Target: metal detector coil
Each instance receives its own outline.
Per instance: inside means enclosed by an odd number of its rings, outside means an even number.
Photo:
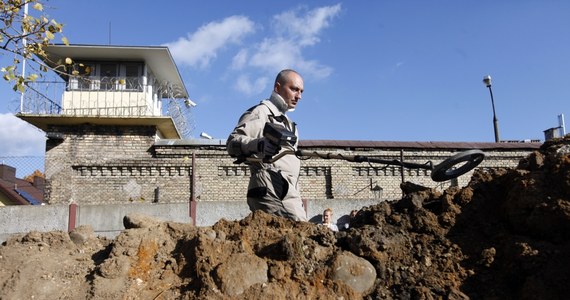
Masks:
[[[433,168],[431,175],[432,180],[439,182],[449,180],[460,176],[475,168],[477,166],[483,161],[485,154],[480,150],[467,150],[459,153],[453,156],[448,158]],[[464,164],[457,168],[456,166],[460,164]]]

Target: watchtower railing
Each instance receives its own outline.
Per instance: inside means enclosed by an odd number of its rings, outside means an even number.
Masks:
[[[60,81],[46,81],[28,82],[19,113],[23,115],[60,115],[82,117],[128,117],[171,116],[182,137],[189,137],[191,133],[189,114],[189,108],[182,104],[184,99],[170,98],[165,98],[161,86],[146,84],[142,84],[140,78],[116,78],[105,77],[101,78],[71,78],[68,82]],[[166,113],[162,112],[163,100],[167,100]]]

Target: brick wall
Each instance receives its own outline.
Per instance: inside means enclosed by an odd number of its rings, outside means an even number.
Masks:
[[[228,156],[224,145],[193,140],[163,140],[156,142],[154,126],[104,126],[82,125],[77,127],[61,126],[52,126],[49,132],[58,133],[60,138],[48,139],[46,155],[46,201],[52,204],[75,202],[81,204],[127,203],[132,202],[147,203],[151,202],[172,203],[190,201],[192,185],[196,201],[244,201],[249,178],[249,170],[245,164],[234,164],[234,159]],[[382,199],[398,199],[401,195],[402,169],[398,166],[348,162],[343,160],[311,158],[302,161],[300,182],[302,195],[306,199],[371,199],[375,197],[371,188],[378,186],[382,188]],[[436,164],[458,152],[479,145],[465,145],[458,143],[447,143],[439,149],[437,144],[421,149],[408,147],[405,143],[386,146],[340,147],[331,142],[331,146],[301,146],[304,150],[372,156],[377,156],[387,160],[401,160],[422,164],[431,161]],[[540,146],[535,144],[520,147],[487,143],[489,149],[483,149],[487,157],[478,168],[515,167],[521,159]],[[431,180],[429,169],[404,169],[403,180],[430,187],[443,189],[453,185],[466,185],[471,177],[472,171],[456,179],[440,183]]]
[[[94,204],[109,203],[152,202],[164,196],[163,202],[185,202],[190,197],[189,182],[191,168],[187,157],[168,157],[156,159],[151,145],[155,142],[155,128],[150,126],[97,126],[83,125],[78,127],[56,126],[50,128],[50,132],[62,133],[63,139],[48,139],[47,144],[45,171],[46,175],[46,200],[52,204],[74,201],[80,204],[87,203]]]

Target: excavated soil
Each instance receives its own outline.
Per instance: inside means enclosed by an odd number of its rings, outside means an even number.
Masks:
[[[125,230],[114,239],[96,237],[90,227],[81,227],[72,232],[34,232],[10,238],[0,248],[0,299],[569,299],[570,292],[570,137],[548,142],[520,162],[516,169],[499,169],[475,172],[467,187],[451,188],[441,192],[409,183],[401,184],[405,195],[402,199],[362,208],[348,230],[335,233],[317,225],[289,220],[258,212],[238,221],[222,220],[210,227],[194,227],[188,224],[163,222],[143,216],[125,216]]]

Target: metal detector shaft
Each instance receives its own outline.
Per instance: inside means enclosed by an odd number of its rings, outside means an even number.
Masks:
[[[236,161],[238,163],[244,161],[266,163],[271,163],[276,161],[286,155],[295,155],[299,157],[315,157],[323,159],[340,159],[352,162],[361,162],[376,163],[390,165],[396,165],[412,169],[426,169],[432,171],[431,178],[435,181],[441,182],[458,177],[473,169],[483,161],[484,157],[484,153],[480,150],[469,150],[461,152],[445,160],[436,166],[430,161],[423,164],[404,162],[397,160],[387,160],[376,157],[365,156],[361,155],[348,155],[340,153],[322,153],[314,151],[300,150],[286,150],[270,158],[264,158],[248,157],[244,159]]]
[[[429,170],[433,169],[433,165],[430,161],[425,164],[412,163],[404,162],[397,160],[388,160],[375,157],[359,155],[347,155],[339,153],[325,153],[325,154],[313,151],[298,150],[294,153],[298,156],[307,157],[317,157],[323,159],[340,159],[352,162],[366,162],[402,166],[406,168],[416,169],[420,168]]]

